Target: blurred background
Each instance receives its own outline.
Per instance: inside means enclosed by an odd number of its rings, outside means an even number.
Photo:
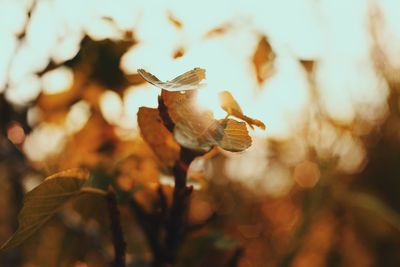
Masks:
[[[400,266],[400,26],[400,0],[357,0],[211,1],[65,0],[0,0],[0,242],[5,241],[15,231],[24,193],[37,185],[48,175],[68,168],[85,166],[98,175],[107,175],[109,170],[118,170],[118,184],[125,190],[135,189],[137,198],[145,205],[152,206],[158,183],[162,182],[166,191],[171,191],[171,178],[164,171],[164,166],[141,139],[135,115],[140,106],[156,107],[159,90],[143,81],[135,71],[143,67],[165,81],[197,66],[207,69],[207,87],[202,90],[199,105],[212,109],[216,118],[226,116],[218,104],[218,91],[229,90],[239,102],[245,114],[263,120],[268,130],[249,130],[253,140],[253,146],[241,154],[217,151],[196,160],[191,166],[190,178],[196,189],[192,199],[189,220],[194,224],[202,222],[215,212],[216,218],[208,226],[191,234],[181,252],[177,266],[224,266],[239,254],[238,267],[324,266],[329,267]],[[48,267],[61,266],[107,266],[113,252],[102,199],[93,196],[70,203],[28,241],[18,248],[0,254],[0,266]],[[129,211],[122,205],[123,226],[128,247],[127,258],[128,266],[148,266],[151,255],[144,237]]]

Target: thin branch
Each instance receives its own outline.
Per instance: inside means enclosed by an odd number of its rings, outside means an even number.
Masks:
[[[129,198],[129,205],[140,227],[144,233],[148,243],[150,247],[153,254],[154,259],[158,259],[162,258],[162,251],[159,240],[161,227],[161,222],[156,215],[150,214],[144,210],[142,206],[136,201],[134,197]],[[152,266],[158,266],[157,264]]]
[[[111,222],[111,228],[113,239],[114,251],[115,253],[113,267],[125,267],[125,258],[126,244],[124,240],[120,219],[120,213],[117,206],[117,201],[116,196],[114,190],[110,187],[106,196],[108,205],[110,222]]]
[[[187,186],[187,172],[190,164],[197,155],[194,151],[181,147],[180,158],[175,164],[173,168],[173,172],[175,180],[175,188],[174,186],[172,205],[169,214],[166,226],[165,249],[165,259],[166,263],[173,264],[175,261],[179,246],[182,242],[184,238],[186,225],[186,217],[189,205],[190,196],[193,190],[193,186]]]
[[[159,197],[159,202],[160,208],[159,215],[162,220],[164,220],[166,215],[167,215],[168,209],[168,207],[167,198],[163,189],[161,185],[160,184],[157,190]]]
[[[243,254],[243,248],[240,247],[235,250],[233,255],[232,256],[224,266],[227,267],[235,267],[239,266],[239,261],[241,257]]]

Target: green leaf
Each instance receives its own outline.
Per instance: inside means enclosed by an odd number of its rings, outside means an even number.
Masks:
[[[90,175],[87,171],[80,169],[72,169],[70,170],[61,172],[53,175],[47,178],[39,185],[25,195],[22,209],[19,214],[19,227],[12,237],[1,246],[0,251],[19,245],[37,231],[42,225],[48,221],[65,202],[78,195]]]
[[[367,193],[357,192],[347,193],[345,200],[346,202],[355,207],[363,209],[374,213],[383,219],[392,226],[400,232],[400,214],[396,211],[387,205],[381,200],[375,196]]]

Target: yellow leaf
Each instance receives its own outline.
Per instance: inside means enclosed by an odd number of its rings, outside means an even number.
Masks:
[[[226,150],[233,152],[237,152],[242,151],[246,149],[251,146],[252,142],[251,138],[248,134],[247,128],[245,122],[240,122],[230,119],[222,120],[221,119],[220,123],[225,126],[224,129],[224,134],[222,139],[218,143],[220,147]]]
[[[241,108],[230,92],[226,91],[222,91],[219,95],[221,108],[226,111],[229,115],[235,117],[244,121],[253,129],[254,127],[252,126],[256,126],[264,130],[266,127],[264,123],[259,120],[251,118],[243,114]]]

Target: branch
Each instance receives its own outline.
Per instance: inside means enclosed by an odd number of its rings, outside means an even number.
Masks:
[[[166,229],[165,248],[165,261],[170,264],[174,263],[179,246],[183,240],[186,226],[186,217],[189,205],[190,196],[193,190],[193,186],[187,186],[187,173],[189,165],[194,159],[196,157],[196,153],[191,150],[181,147],[180,158],[175,164],[173,168],[173,172],[175,181],[175,186],[173,192],[173,198],[171,207],[165,228]]]
[[[111,228],[113,239],[114,250],[115,254],[114,263],[114,267],[125,267],[125,256],[126,244],[124,240],[120,219],[120,213],[117,206],[117,201],[116,196],[114,190],[110,187],[106,196],[109,212],[109,216],[111,224]]]
[[[240,247],[235,250],[233,255],[232,256],[224,266],[227,267],[235,267],[239,266],[239,261],[241,257],[243,254],[243,248]]]

